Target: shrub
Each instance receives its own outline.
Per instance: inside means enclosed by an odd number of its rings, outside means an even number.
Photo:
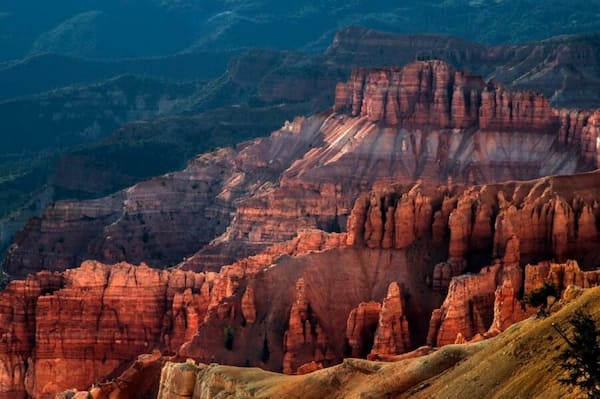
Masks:
[[[548,313],[546,312],[547,302],[547,298],[552,296],[558,299],[559,293],[555,286],[548,283],[543,283],[545,284],[541,287],[528,293],[524,298],[523,302],[535,308],[539,308],[538,315],[544,316]]]

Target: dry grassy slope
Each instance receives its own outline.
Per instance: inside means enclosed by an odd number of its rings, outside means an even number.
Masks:
[[[559,384],[558,377],[561,370],[556,358],[565,345],[551,326],[553,322],[567,328],[569,319],[577,309],[586,309],[600,322],[600,288],[589,289],[581,296],[546,319],[529,319],[515,325],[499,336],[479,343],[447,346],[427,356],[390,363],[373,362],[355,359],[346,359],[343,364],[302,376],[289,376],[268,372],[255,368],[240,368],[215,365],[200,367],[193,398],[202,399],[217,398],[284,398],[288,399],[331,398],[365,399],[394,398],[577,398],[577,393]],[[170,387],[164,387],[159,399],[178,397],[167,395]]]

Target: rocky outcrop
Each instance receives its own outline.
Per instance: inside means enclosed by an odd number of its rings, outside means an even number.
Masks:
[[[512,93],[457,71],[438,61],[412,63],[407,68],[356,72],[350,86],[339,86],[335,112],[295,120],[271,136],[195,158],[185,171],[160,177],[101,200],[54,203],[22,233],[6,258],[7,269],[18,276],[41,265],[53,270],[75,266],[82,256],[113,260],[148,257],[161,265],[186,257],[176,269],[163,271],[121,263],[110,267],[92,260],[54,277],[41,289],[42,273],[8,287],[0,317],[19,319],[1,328],[8,367],[2,376],[12,393],[43,397],[73,386],[82,389],[131,363],[138,354],[156,348],[178,357],[302,373],[338,362],[349,353],[377,357],[395,355],[423,344],[427,332],[432,346],[460,342],[502,330],[528,313],[519,303],[528,280],[521,267],[532,261],[576,259],[585,268],[597,262],[600,174],[596,172],[569,177],[550,177],[529,181],[467,186],[472,183],[535,177],[551,173],[570,173],[593,165],[589,145],[598,134],[582,115],[560,116],[537,95]],[[541,273],[542,278],[594,284],[594,275],[572,271]],[[169,259],[162,259],[158,252],[169,249]],[[238,261],[210,272],[232,258]]]
[[[248,286],[242,298],[241,306],[242,314],[245,323],[253,324],[256,320],[256,311],[254,294],[254,290],[252,286]]]
[[[313,362],[320,364],[329,364],[335,359],[335,355],[330,351],[327,336],[316,317],[313,313],[305,293],[305,284],[303,279],[299,279],[296,284],[296,298],[292,305],[289,318],[288,329],[284,334],[283,345],[284,354],[283,359],[283,373],[290,374],[294,372],[301,366]]]
[[[295,129],[304,123],[300,117],[296,124],[289,125],[270,138],[258,140],[249,145],[219,150],[199,156],[189,162],[185,170],[161,176],[141,183],[108,197],[86,201],[61,201],[48,206],[41,218],[32,219],[22,232],[18,234],[4,261],[4,269],[12,275],[19,276],[42,269],[61,270],[78,265],[85,259],[95,259],[109,264],[127,260],[132,263],[146,262],[154,267],[171,266],[192,255],[216,237],[224,232],[231,219],[234,204],[240,197],[261,191],[274,182],[289,165],[303,154],[308,146],[316,144],[318,132],[307,128],[301,138]],[[232,259],[217,259],[218,266],[229,263]],[[315,117],[311,126],[320,121],[322,117]],[[286,239],[291,238],[296,234],[289,234]],[[268,243],[283,241],[274,239]],[[306,227],[316,227],[311,223]]]
[[[381,308],[381,304],[377,302],[372,301],[360,303],[357,308],[353,309],[349,314],[346,326],[346,336],[350,350],[350,356],[355,358],[364,357],[369,353],[372,345],[380,316]]]
[[[63,284],[63,279],[61,275],[41,271],[38,275],[30,276],[25,280],[15,281],[10,284],[0,294],[0,396],[8,398],[26,398],[25,382],[31,355],[36,346],[36,303],[38,298],[60,288]]]
[[[263,253],[224,268],[221,273],[197,273],[175,269],[170,271],[153,269],[145,265],[138,266],[122,263],[110,266],[93,261],[86,261],[78,268],[59,273],[40,272],[23,280],[14,281],[0,295],[0,320],[4,321],[0,330],[0,357],[2,365],[0,394],[22,399],[28,394],[36,398],[52,397],[56,393],[68,388],[85,389],[95,382],[106,378],[135,360],[137,355],[157,349],[166,354],[175,354],[180,346],[194,337],[200,325],[207,319],[229,320],[239,314],[247,326],[256,322],[258,304],[251,284],[242,285],[237,281],[265,269],[279,258],[344,245],[346,238],[344,234],[327,234],[321,231],[302,231],[296,239],[275,245]],[[103,392],[131,392],[124,387],[124,378],[133,386],[143,386],[137,375],[127,374],[120,379],[109,381],[102,386]],[[234,306],[226,300],[242,289],[241,301]],[[141,366],[132,365],[132,370],[153,369],[142,361]]]
[[[484,131],[541,133],[554,136],[561,144],[578,146],[582,157],[591,165],[596,165],[600,158],[596,141],[598,137],[597,116],[585,111],[554,110],[543,95],[531,92],[513,92],[492,81],[485,83],[482,78],[458,71],[442,60],[414,62],[402,68],[366,69],[355,69],[347,83],[337,83],[334,111],[367,118],[371,122],[381,122],[388,125],[410,128],[427,126],[436,129],[475,129]]]
[[[491,82],[486,84],[482,78],[458,71],[445,62],[435,60],[412,63],[402,68],[378,69],[374,70],[358,69],[354,70],[348,83],[339,83],[337,87],[334,110],[338,112],[347,112],[354,116],[365,116],[369,121],[376,122],[382,121],[390,125],[413,126],[430,126],[436,128],[479,128],[484,130],[519,131],[554,133],[558,127],[559,118],[544,97],[540,94],[521,92],[513,93],[498,85]]]
[[[96,384],[88,390],[84,391],[79,391],[75,389],[71,389],[58,394],[53,399],[103,399],[107,398],[114,399],[138,399],[154,396],[159,389],[159,381],[162,368],[165,362],[159,351],[154,351],[153,353],[140,355],[129,367],[113,380]]]
[[[479,275],[466,275],[453,278],[448,289],[448,294],[440,310],[433,314],[427,344],[434,346],[440,346],[455,343],[459,335],[467,339],[471,339],[477,334],[481,334],[487,331],[491,325],[494,312],[495,293],[498,275],[500,271],[500,265],[495,265],[485,269]]]
[[[407,248],[417,240],[428,236],[431,228],[432,209],[429,197],[423,195],[419,185],[415,185],[411,190],[398,196],[396,192],[382,193],[373,192],[370,196],[364,195],[357,200],[348,220],[348,246],[364,242],[369,248],[398,249]]]
[[[283,256],[253,273],[244,273],[235,266],[224,268],[215,279],[211,295],[220,290],[222,286],[232,288],[218,302],[214,302],[215,310],[209,309],[194,338],[182,346],[178,354],[182,358],[193,358],[199,361],[257,365],[264,368],[300,374],[339,362],[345,355],[366,356],[377,341],[378,353],[396,353],[411,349],[416,345],[407,326],[423,314],[427,314],[429,305],[434,299],[430,292],[421,288],[425,279],[423,263],[408,262],[408,249],[400,251],[394,256],[380,250],[364,247],[349,247],[342,242],[340,247],[293,256]],[[249,323],[244,315],[248,287],[253,287],[254,295],[255,323]],[[402,294],[393,286],[387,290],[391,281],[403,281]],[[421,321],[413,324],[417,336],[427,325]],[[224,332],[228,333],[231,350],[227,349]],[[409,296],[415,305],[411,307],[404,305]],[[384,347],[388,344],[395,346],[386,351]],[[417,251],[409,257],[418,257]],[[223,284],[227,278],[231,283]],[[381,311],[383,300],[385,311]]]
[[[469,128],[477,125],[481,100],[481,92],[485,85],[481,78],[459,72],[443,61],[428,61],[409,64],[403,68],[370,70],[358,68],[354,70],[348,83],[339,83],[336,90],[336,96],[334,108],[335,112],[347,112],[354,116],[365,116],[372,122],[384,121],[391,125],[414,126],[430,126],[438,128]]]
[[[442,346],[447,344],[464,342],[479,337],[496,335],[516,323],[535,313],[536,309],[526,306],[522,301],[523,296],[547,283],[552,284],[561,293],[569,287],[591,288],[600,285],[600,272],[596,270],[592,271],[582,271],[576,261],[569,261],[562,263],[543,262],[533,265],[526,265],[524,272],[516,263],[510,264],[510,256],[475,275],[456,277],[452,280],[448,294],[441,308],[433,311],[428,340],[428,344]],[[513,238],[508,245],[514,250],[517,241]]]
[[[533,310],[522,305],[523,295],[545,282],[550,282],[562,290],[570,284],[587,287],[596,285],[598,272],[582,272],[570,261],[550,270],[548,262],[536,263],[536,267],[524,267],[527,263],[541,259],[555,259],[564,263],[567,259],[576,259],[589,267],[597,267],[599,261],[597,253],[593,248],[598,248],[598,204],[596,195],[600,182],[598,172],[575,176],[546,178],[534,181],[470,187],[466,189],[442,187],[435,190],[415,186],[390,188],[373,192],[358,200],[349,220],[348,245],[385,249],[389,241],[384,238],[395,231],[387,222],[390,213],[381,210],[398,207],[391,199],[403,198],[406,192],[418,192],[433,206],[427,215],[434,215],[431,230],[420,239],[430,246],[445,242],[436,252],[443,253],[445,244],[449,260],[435,264],[427,281],[431,291],[447,295],[442,307],[432,311],[427,343],[431,345],[443,345],[495,334],[532,314]],[[403,219],[410,222],[415,219],[409,216]],[[476,273],[463,275],[467,270]]]
[[[374,338],[373,347],[369,357],[377,357],[383,355],[395,355],[407,352],[411,347],[410,335],[406,311],[406,306],[402,291],[397,282],[392,282],[388,289],[387,295],[383,302]]]
[[[199,311],[193,306],[182,307],[175,298],[178,294],[191,290],[198,290],[204,281],[204,276],[182,271],[159,271],[143,265],[138,267],[126,264],[119,264],[111,267],[95,262],[84,262],[80,268],[68,270],[64,274],[41,272],[23,281],[14,281],[1,295],[0,317],[5,321],[0,329],[3,345],[2,356],[6,358],[2,387],[9,390],[4,393],[22,397],[26,392],[36,398],[52,397],[56,393],[67,388],[85,389],[97,380],[108,376],[138,356],[155,348],[172,353],[182,342],[177,339],[186,335],[177,321],[181,317],[191,319],[190,315]]]
[[[524,283],[526,293],[541,287],[546,282],[552,284],[561,292],[570,286],[575,286],[583,288],[590,288],[600,285],[600,271],[597,270],[583,271],[577,262],[572,260],[565,263],[541,262],[535,265],[527,265],[525,269],[525,279]]]
[[[181,271],[172,272],[160,271],[142,265],[138,267],[126,264],[119,264],[111,267],[94,262],[84,262],[80,268],[64,272],[64,287],[37,299],[35,319],[35,346],[31,354],[33,361],[27,371],[29,385],[28,390],[32,396],[41,398],[67,387],[85,388],[98,379],[106,376],[143,353],[159,347],[172,352],[182,343],[173,338],[179,336],[177,319],[181,314],[185,315],[196,311],[194,307],[178,308],[174,297],[176,292],[200,288],[204,281],[203,276]]]

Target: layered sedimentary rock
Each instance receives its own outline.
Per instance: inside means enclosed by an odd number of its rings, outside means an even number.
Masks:
[[[223,270],[216,279],[212,294],[223,284],[216,281],[225,277],[224,272],[235,278],[229,285],[232,289],[215,302],[215,310],[210,310],[192,340],[181,347],[179,354],[183,359],[189,357],[205,362],[216,361],[241,365],[248,364],[291,373],[302,373],[339,362],[347,353],[365,357],[371,350],[377,338],[379,352],[396,354],[413,347],[408,327],[410,320],[420,319],[435,300],[429,293],[419,289],[425,279],[424,269],[414,271],[410,269],[405,250],[391,256],[376,249],[347,247],[344,240],[336,248],[290,257],[279,257],[269,268],[262,268],[252,273],[244,273],[235,268]],[[254,297],[253,315],[256,322],[248,323],[247,297],[248,287],[253,287]],[[392,288],[388,291],[389,281],[403,281],[404,295]],[[402,307],[405,295],[414,298],[415,306],[410,309]],[[425,330],[426,323],[414,323],[414,331]],[[398,341],[396,345],[384,351],[384,345]],[[402,317],[400,324],[394,321],[394,317]],[[380,304],[383,300],[385,308],[383,312]]]
[[[512,92],[492,82],[486,84],[481,77],[469,75],[455,69],[443,61],[416,62],[403,68],[394,68],[372,70],[355,69],[348,83],[338,83],[334,108],[337,112],[347,112],[354,116],[364,116],[373,122],[383,121],[391,125],[465,129],[470,128],[479,128],[483,130],[543,132],[554,134],[559,126],[559,118],[546,99],[540,94],[525,92]],[[582,134],[575,122],[570,119],[564,122],[570,124],[562,130],[574,129],[571,135]]]
[[[524,267],[530,261],[574,256],[585,268],[596,264],[597,251],[579,255],[578,248],[598,248],[598,171],[581,175],[463,188],[457,185],[432,189],[420,184],[390,186],[359,198],[348,222],[348,233],[328,233],[316,230],[305,230],[292,240],[271,246],[268,250],[225,267],[219,272],[196,273],[179,269],[164,271],[122,264],[111,267],[95,262],[85,262],[82,267],[59,274],[41,273],[26,280],[13,282],[3,294],[3,318],[26,313],[22,323],[4,323],[12,328],[2,332],[5,342],[29,342],[29,347],[7,346],[3,356],[15,366],[3,378],[11,384],[8,392],[29,392],[40,398],[74,386],[80,390],[135,360],[137,355],[158,348],[184,359],[190,357],[199,361],[258,366],[298,374],[339,362],[347,355],[391,357],[424,344],[428,334],[430,344],[443,345],[497,333],[533,311],[520,305],[523,294],[549,280],[561,289],[571,283],[590,287],[598,282],[598,272],[581,271],[573,262],[563,265],[544,262]],[[17,287],[40,286],[40,281],[48,281],[46,290]],[[465,270],[476,274],[455,277]]]
[[[32,352],[36,346],[36,331],[35,327],[36,313],[36,303],[38,298],[61,287],[63,283],[62,275],[46,272],[41,272],[34,276],[29,276],[26,280],[14,281],[0,293],[0,397],[13,398],[26,398],[25,380],[28,369],[27,365]]]
[[[59,273],[42,272],[11,283],[0,295],[0,320],[4,321],[0,330],[0,358],[2,366],[0,396],[23,398],[28,394],[36,398],[50,398],[56,393],[68,388],[85,389],[95,382],[107,378],[136,359],[137,355],[158,349],[167,354],[175,354],[182,344],[192,339],[205,319],[226,319],[237,314],[226,300],[238,291],[238,280],[266,268],[280,257],[345,245],[345,235],[329,235],[320,231],[304,231],[294,240],[276,245],[261,254],[241,261],[223,269],[221,273],[197,273],[175,269],[170,271],[122,263],[110,266],[92,261],[85,262],[78,268]],[[123,387],[123,378],[133,387],[142,387],[144,378],[132,373],[141,368],[149,373],[155,369],[142,358],[140,365],[133,364],[132,372],[102,385],[103,391],[118,392],[125,397],[132,388]],[[250,283],[241,295],[238,312],[248,326],[255,322],[257,314]],[[218,345],[222,346],[221,333]]]
[[[4,394],[14,393],[16,397],[23,397],[25,390],[35,398],[53,397],[56,392],[73,387],[84,390],[98,379],[106,377],[140,354],[158,348],[173,352],[182,342],[176,339],[180,334],[177,318],[194,311],[193,306],[180,308],[174,300],[175,295],[190,289],[198,289],[203,282],[203,276],[181,271],[168,272],[155,270],[144,265],[137,267],[123,263],[111,267],[95,262],[85,262],[80,268],[69,270],[63,274],[42,272],[25,280],[12,282],[2,293],[2,318],[6,319],[0,328],[2,340],[6,346],[2,351],[2,356],[7,356],[4,378],[10,380],[10,384],[3,384],[1,389],[9,388]]]
[[[347,83],[338,83],[334,108],[338,112],[365,117],[372,122],[383,122],[388,125],[410,128],[421,127],[444,129],[472,129],[501,132],[535,132],[554,135],[562,145],[575,144],[579,146],[582,157],[588,162],[597,165],[598,155],[596,139],[598,138],[597,115],[586,111],[555,110],[541,94],[529,92],[512,92],[491,81],[486,83],[481,78],[458,71],[443,61],[415,62],[402,68],[389,68],[372,70],[356,68]]]
[[[598,252],[600,209],[597,197],[600,181],[598,171],[574,176],[550,177],[532,181],[469,187],[465,189],[446,187],[428,189],[418,185],[374,191],[358,200],[349,220],[347,243],[372,248],[389,248],[386,237],[407,231],[404,226],[400,229],[389,223],[389,216],[402,207],[402,198],[411,193],[427,199],[432,208],[425,214],[435,215],[431,221],[433,228],[420,239],[435,246],[442,231],[447,231],[446,243],[437,250],[443,253],[445,248],[449,259],[432,267],[427,283],[430,290],[448,295],[441,307],[432,311],[427,341],[431,345],[445,345],[499,332],[534,312],[521,302],[525,294],[547,282],[552,283],[561,291],[571,284],[583,287],[596,286],[598,277],[596,270],[582,272],[575,261],[550,266],[549,262],[538,263],[543,259],[555,259],[561,261],[576,259],[587,268],[597,268],[600,263]],[[403,234],[409,244],[418,245],[419,241],[411,234]],[[417,220],[414,214],[405,215],[404,221]],[[535,266],[523,267],[530,262],[537,262]],[[417,227],[414,223],[408,230],[412,232]],[[463,275],[466,270],[477,273]]]
[[[6,265],[13,275],[35,270],[38,264],[53,270],[74,267],[81,256],[111,260],[148,257],[162,266],[186,256],[177,269],[161,271],[122,263],[111,267],[93,261],[61,274],[39,274],[7,288],[0,317],[22,320],[2,331],[8,367],[2,377],[11,393],[41,397],[72,387],[81,389],[133,362],[138,354],[158,348],[177,357],[301,373],[339,362],[347,355],[394,356],[426,343],[442,345],[500,331],[531,312],[519,303],[530,284],[559,279],[594,285],[595,275],[567,268],[551,272],[541,266],[535,280],[525,264],[576,259],[584,269],[598,265],[600,173],[595,172],[574,176],[471,186],[467,184],[572,172],[593,167],[596,156],[590,145],[599,135],[592,115],[553,111],[538,95],[509,92],[436,61],[414,63],[406,68],[356,72],[350,85],[339,86],[335,112],[298,119],[266,138],[195,158],[185,171],[164,176],[100,200],[56,203],[22,233],[8,255]],[[47,288],[18,289],[19,284],[41,284],[44,275],[53,276]],[[212,272],[232,258],[238,261]]]
[[[191,270],[214,269],[245,256],[257,253],[274,243],[292,239],[299,228],[319,228],[326,231],[343,231],[357,196],[369,190],[395,183],[408,184],[418,180],[425,185],[464,183],[477,184],[569,173],[596,168],[598,131],[595,113],[553,110],[542,96],[527,92],[511,92],[498,85],[464,73],[441,61],[421,61],[403,67],[372,70],[356,69],[349,82],[338,87],[334,112],[296,119],[268,137],[200,156],[189,163],[187,169],[144,182],[109,197],[90,201],[57,203],[49,206],[41,218],[32,220],[15,241],[6,258],[5,267],[12,275],[22,276],[41,267],[51,270],[62,270],[89,258],[111,263],[119,261],[146,262],[154,266],[171,265],[198,252],[194,262],[185,263]],[[401,229],[413,207],[420,209],[416,220],[421,224],[412,233],[416,237],[429,227],[428,204],[409,194],[401,209],[387,219],[388,229]],[[383,246],[401,247],[412,241],[411,231],[392,237],[387,233]],[[369,237],[370,245],[380,245],[376,234]],[[387,203],[381,203],[381,212],[388,212]],[[490,210],[481,209],[478,218]]]
[[[33,354],[34,362],[28,370],[31,384],[28,389],[34,397],[42,397],[70,384],[78,388],[85,388],[91,378],[96,379],[106,376],[139,354],[161,347],[171,352],[182,343],[173,338],[178,336],[177,319],[181,312],[186,315],[195,310],[193,306],[178,308],[174,297],[176,293],[191,289],[199,289],[205,279],[192,273],[180,271],[171,273],[150,268],[144,264],[138,267],[126,264],[119,264],[111,267],[94,262],[84,262],[80,268],[64,272],[64,287],[50,294],[38,298],[36,306],[36,346]]]
[[[590,249],[598,247],[600,237],[597,222],[600,216],[600,204],[597,199],[600,175],[597,171],[573,176],[558,176],[529,181],[475,186],[464,189],[456,185],[430,188],[419,185],[398,186],[372,192],[358,199],[349,219],[348,228],[348,245],[365,245],[371,248],[385,248],[386,237],[408,237],[407,244],[419,241],[413,233],[406,234],[406,227],[386,223],[388,214],[396,212],[403,207],[403,196],[417,196],[432,206],[424,213],[432,227],[419,237],[430,239],[434,244],[439,241],[440,231],[447,232],[447,244],[442,241],[448,252],[449,266],[457,262],[483,265],[482,259],[501,258],[506,256],[507,244],[514,235],[518,238],[520,260],[522,264],[543,259],[578,259],[587,267],[598,264],[598,254]],[[446,272],[446,264],[440,264],[435,273],[434,285],[444,286],[443,280],[461,271],[454,270]],[[406,216],[404,220],[422,220],[415,207],[412,215]],[[408,231],[419,230],[417,221]]]
[[[95,385],[88,390],[81,391],[76,389],[69,389],[54,396],[54,399],[103,399],[107,398],[114,399],[138,399],[154,397],[159,390],[161,370],[165,363],[165,359],[161,355],[160,351],[155,350],[150,354],[145,354],[138,356],[136,360],[124,371],[118,376],[110,381],[100,383]]]
[[[201,155],[189,162],[185,170],[169,174],[143,182],[108,197],[86,201],[62,201],[48,206],[41,218],[33,218],[22,232],[18,234],[4,261],[4,269],[12,275],[19,276],[42,269],[61,270],[77,265],[86,259],[94,259],[108,263],[127,261],[134,263],[146,262],[155,267],[173,265],[194,253],[226,230],[234,210],[234,204],[240,197],[263,191],[271,185],[290,164],[318,142],[318,130],[314,127],[302,136],[297,134],[297,127],[303,125],[305,118],[299,118],[296,124],[289,125],[269,138],[258,140],[252,143]],[[319,123],[321,117],[315,117],[309,124]],[[219,266],[228,263],[218,261]]]
[[[397,282],[392,282],[389,287],[386,297],[383,301],[374,338],[372,351],[368,356],[373,357],[383,355],[394,355],[407,352],[411,348],[410,335],[406,311],[405,299],[401,289]]]
[[[290,311],[290,316],[287,330],[284,335],[283,346],[284,353],[283,360],[283,372],[289,374],[293,372],[303,365],[313,362],[316,364],[330,364],[335,359],[335,355],[330,351],[328,343],[328,339],[318,320],[313,313],[309,302],[306,297],[305,286],[304,279],[300,278],[296,283],[296,295]]]
[[[350,313],[347,320],[346,335],[350,349],[350,355],[355,358],[364,357],[369,353],[374,339],[375,332],[377,328],[381,310],[381,304],[377,302],[372,301],[361,303],[354,309]]]
[[[592,288],[600,285],[600,272],[596,270],[592,271],[582,271],[576,261],[569,261],[565,263],[553,263],[547,261],[532,265],[528,265],[523,272],[513,273],[512,278],[507,278],[511,271],[505,263],[498,263],[475,275],[455,277],[450,286],[448,295],[441,308],[433,311],[428,340],[429,344],[439,346],[496,334],[535,313],[536,309],[528,307],[522,302],[523,296],[547,283],[554,285],[560,294],[570,287]]]

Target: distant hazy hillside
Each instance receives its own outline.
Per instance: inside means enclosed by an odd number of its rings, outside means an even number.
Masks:
[[[234,0],[230,1],[202,0],[162,0],[131,2],[115,0],[67,0],[51,1],[29,0],[1,0],[0,5],[0,60],[6,60],[37,52],[51,52],[88,57],[115,58],[165,55],[188,49],[226,49],[244,47],[301,48],[321,49],[328,44],[334,31],[344,26],[355,24],[402,33],[429,32],[447,33],[487,43],[518,42],[537,40],[554,35],[595,31],[600,30],[600,0],[547,1],[523,0],[508,1],[500,0],[393,1],[387,0],[362,1],[334,0],[315,2],[304,1],[284,2],[269,0]]]

